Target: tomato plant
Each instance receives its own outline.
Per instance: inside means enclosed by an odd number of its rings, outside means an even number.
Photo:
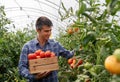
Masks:
[[[9,29],[11,28],[7,27],[6,26],[6,25],[11,23],[11,22],[7,17],[6,19],[6,15],[4,11],[4,6],[0,6],[0,12],[1,10],[0,15],[0,46],[1,44],[0,49],[0,81],[3,82],[7,81],[8,82],[16,82],[21,81],[25,82],[24,78],[20,77],[18,73],[18,68],[17,70],[19,55],[20,55],[20,51],[22,47],[23,44],[34,36],[31,35],[29,37],[29,35],[25,33],[34,33],[33,31],[29,32],[31,30],[24,30],[24,32],[20,31],[21,30],[14,32],[9,32]]]
[[[77,10],[73,10],[72,11],[73,7],[67,8],[65,8],[64,4],[62,4],[62,8],[65,10],[64,15],[59,9],[59,13],[61,17],[61,20],[72,21],[72,24],[69,24],[65,32],[61,32],[59,37],[57,39],[64,47],[70,50],[75,50],[75,57],[77,57],[82,58],[83,62],[83,64],[78,67],[79,68],[73,69],[72,69],[68,67],[70,66],[65,64],[67,63],[60,63],[60,67],[67,65],[66,66],[59,71],[61,75],[63,75],[62,79],[63,78],[68,81],[73,82],[75,81],[80,82],[84,82],[87,80],[91,82],[108,82],[112,79],[113,75],[106,70],[104,66],[104,62],[105,58],[111,54],[115,49],[120,47],[120,41],[119,43],[120,37],[119,31],[120,33],[120,26],[118,20],[115,19],[116,16],[120,17],[119,13],[118,15],[120,4],[119,6],[120,1],[116,0],[106,0],[103,4],[98,1],[92,0],[87,1],[81,0],[77,0],[78,4],[78,8],[75,9]],[[68,29],[72,29],[72,33],[70,34],[68,33]],[[79,28],[79,30],[78,31],[74,31],[75,28]],[[105,7],[102,9],[101,11],[101,7]],[[62,62],[62,60],[60,57],[60,61]],[[64,62],[66,62],[65,59]],[[111,20],[108,19],[113,19]],[[65,75],[65,79],[64,77]]]

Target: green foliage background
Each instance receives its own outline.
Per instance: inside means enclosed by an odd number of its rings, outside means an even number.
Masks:
[[[72,21],[72,24],[71,24],[67,27],[66,32],[61,32],[60,35],[57,40],[66,48],[70,50],[76,50],[75,55],[75,57],[79,57],[79,58],[83,59],[84,63],[78,68],[73,70],[68,66],[69,67],[64,66],[68,63],[64,63],[68,60],[64,60],[63,58],[60,58],[61,62],[62,60],[66,61],[61,64],[62,67],[59,73],[60,82],[68,82],[66,81],[75,82],[88,82],[85,80],[89,78],[90,82],[117,82],[120,80],[118,79],[113,79],[115,76],[115,78],[119,78],[119,76],[113,75],[108,72],[104,67],[104,62],[106,57],[112,54],[115,49],[120,48],[120,27],[119,20],[120,16],[119,14],[120,8],[119,10],[120,5],[120,1],[118,0],[105,0],[105,4],[101,4],[99,0],[78,0],[76,1],[80,4],[79,5],[76,11],[71,7],[67,9],[64,4],[62,4],[63,10],[64,8],[64,13],[59,12],[62,21],[67,20]],[[75,28],[79,28],[79,31],[72,34],[67,33],[68,29],[73,29]],[[93,65],[89,69],[84,65],[88,64],[88,63]]]
[[[18,66],[18,62],[21,49],[24,43],[33,38],[34,38],[36,34],[34,30],[30,30],[26,28],[25,27],[24,31],[21,30],[20,32],[20,30],[16,32],[12,31],[13,32],[9,32],[9,29],[11,28],[7,27],[6,26],[6,25],[11,23],[11,21],[10,20],[6,18],[6,15],[4,11],[4,6],[1,6],[0,9],[0,18],[1,16],[0,21],[0,81],[3,82],[19,82],[17,81],[22,82],[22,81],[24,82],[25,80],[23,78],[19,76],[17,66]]]
[[[76,49],[75,56],[76,58],[80,58],[84,60],[82,65],[78,67],[80,68],[75,69],[71,69],[67,63],[67,60],[61,57],[59,57],[59,61],[60,69],[58,73],[59,79],[60,82],[87,82],[87,80],[90,80],[90,82],[119,82],[120,80],[118,75],[113,75],[108,72],[104,67],[104,62],[105,58],[109,55],[112,55],[113,51],[117,48],[120,48],[120,27],[119,23],[120,21],[115,18],[120,18],[120,15],[118,14],[120,10],[120,1],[118,0],[105,0],[105,3],[101,5],[98,0],[75,0],[79,3],[77,10],[75,10],[71,7],[68,9],[66,9],[64,4],[62,4],[62,8],[64,9],[64,13],[59,10],[59,15],[61,16],[61,20],[69,20],[74,22],[68,26],[65,33],[63,30],[58,37],[55,39],[57,40],[66,48],[70,50]],[[29,27],[24,29],[24,31],[11,32],[7,31],[11,28],[5,26],[11,23],[11,21],[10,20],[6,18],[6,15],[4,11],[4,7],[0,5],[0,82],[27,82],[24,78],[19,76],[17,67],[20,53],[22,47],[24,43],[31,39],[35,37],[36,33],[34,30],[29,30]],[[71,28],[73,29],[75,28],[79,28],[79,31],[72,34],[67,34],[67,30]],[[88,63],[92,65],[92,67],[86,68],[86,62],[88,65]],[[101,10],[100,6],[105,7]]]

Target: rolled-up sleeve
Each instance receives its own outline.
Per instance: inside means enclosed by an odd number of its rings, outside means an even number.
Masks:
[[[29,53],[27,45],[24,45],[21,52],[18,66],[19,71],[20,75],[28,79],[33,80],[35,79],[34,75],[30,74],[29,70],[28,61],[28,56],[27,58],[28,54],[28,51]]]

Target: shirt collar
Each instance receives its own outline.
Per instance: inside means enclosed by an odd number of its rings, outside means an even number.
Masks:
[[[38,45],[39,43],[38,39],[36,37],[35,39],[35,44]],[[50,44],[50,39],[48,39],[48,42],[47,40],[46,44]]]

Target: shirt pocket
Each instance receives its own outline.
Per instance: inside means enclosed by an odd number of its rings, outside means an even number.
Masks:
[[[33,49],[29,49],[29,53],[34,53],[36,51]]]

